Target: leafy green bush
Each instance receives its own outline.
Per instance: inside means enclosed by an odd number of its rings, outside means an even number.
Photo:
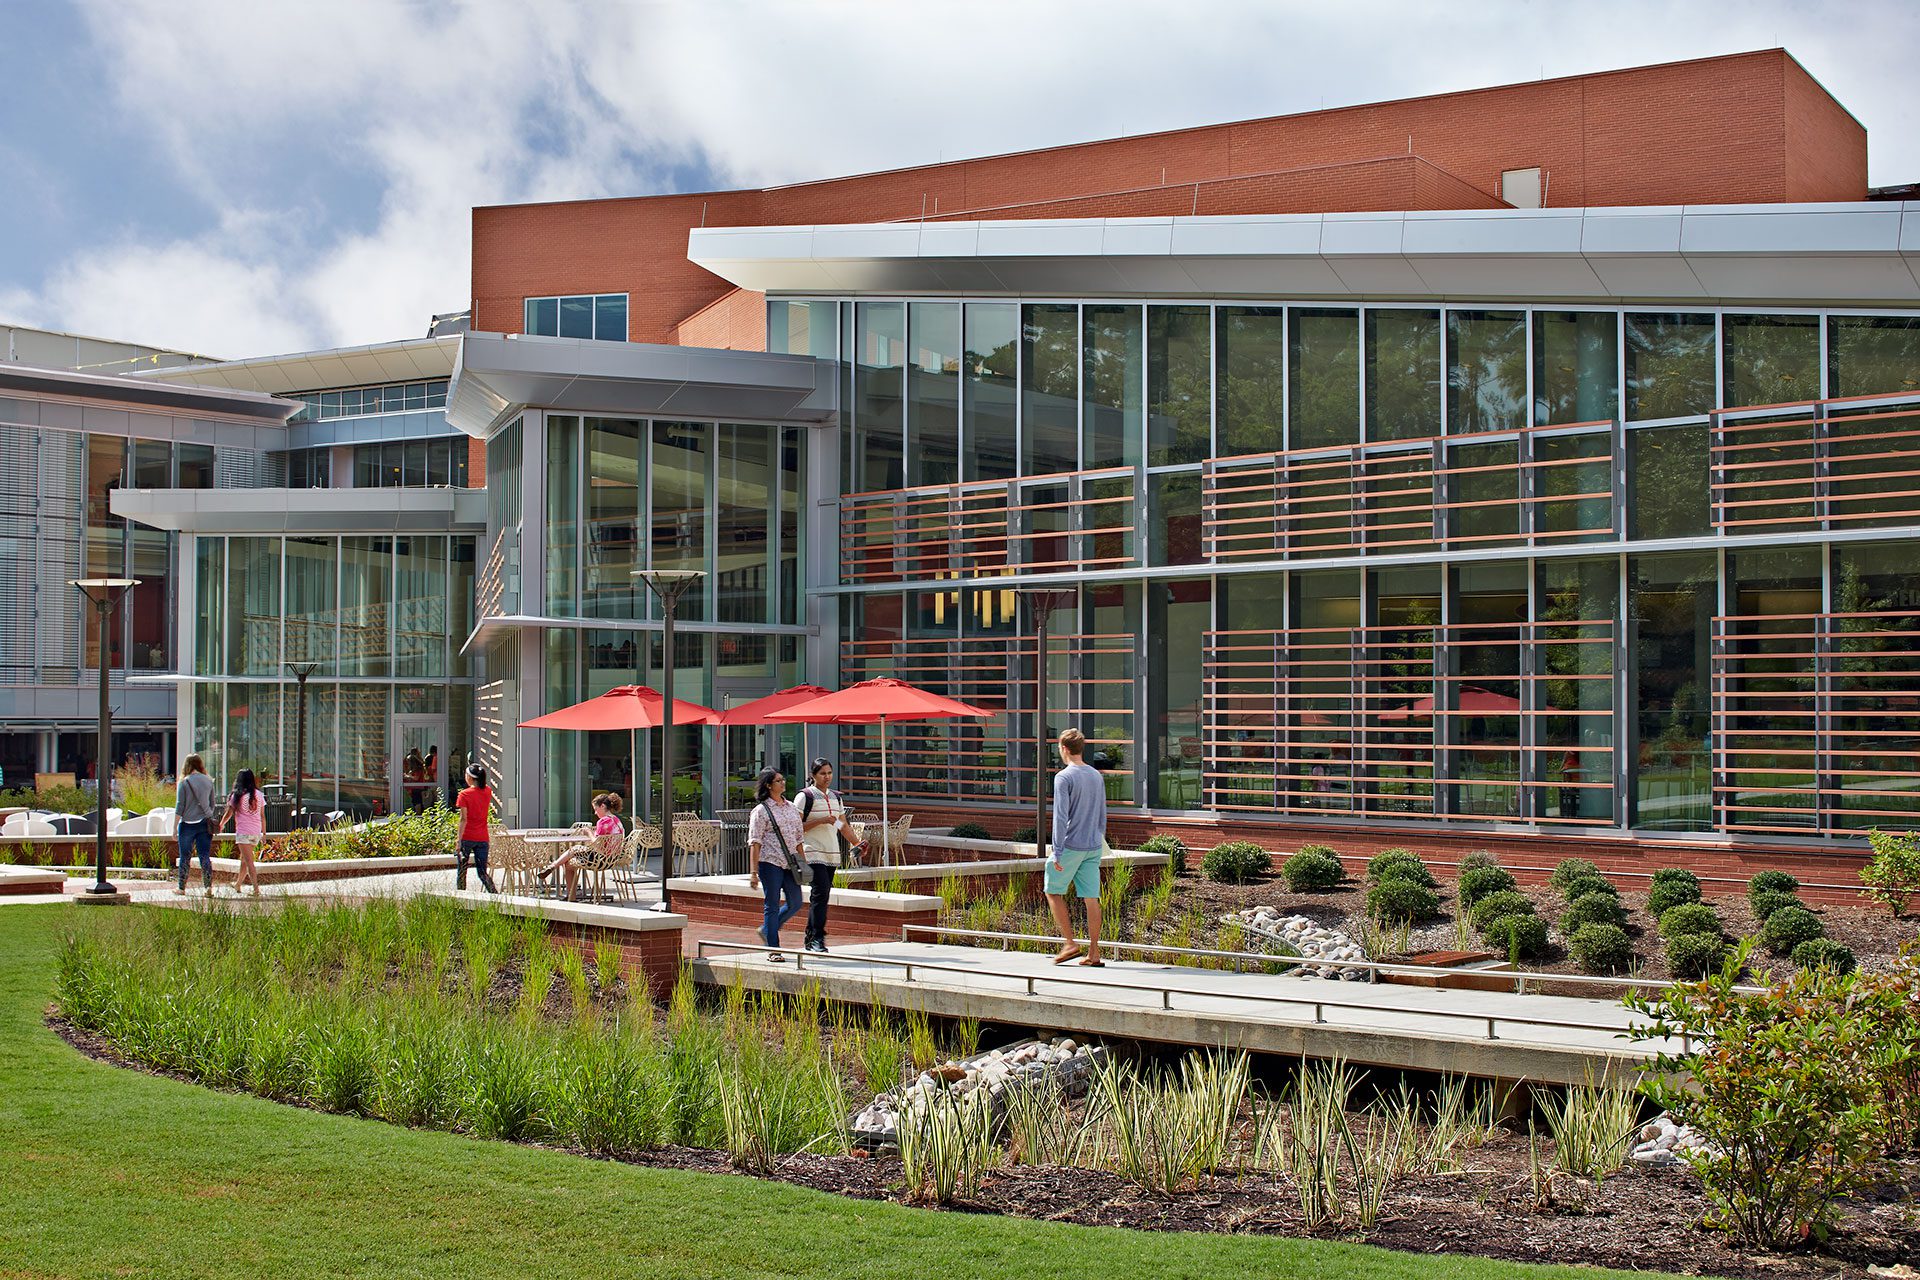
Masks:
[[[1290,890],[1297,893],[1327,891],[1338,885],[1344,874],[1340,863],[1335,855],[1324,846],[1307,846],[1287,859],[1281,866],[1281,875]]]
[[[1189,869],[1186,856],[1187,848],[1176,836],[1162,834],[1149,837],[1138,845],[1138,851],[1147,853],[1164,854],[1169,858],[1168,866],[1175,875],[1186,875]]]
[[[1794,947],[1790,955],[1790,961],[1798,969],[1823,967],[1837,974],[1849,974],[1855,971],[1856,961],[1854,954],[1848,947],[1826,938],[1815,938],[1803,942]]]
[[[1562,915],[1560,925],[1562,932],[1570,936],[1586,925],[1598,924],[1619,927],[1626,923],[1627,912],[1618,899],[1603,893],[1587,893],[1574,900]]]
[[[1604,923],[1588,923],[1575,930],[1568,939],[1568,951],[1583,971],[1594,974],[1612,974],[1626,969],[1633,960],[1632,944],[1624,930],[1616,925]]]
[[[1669,967],[1678,980],[1699,980],[1720,970],[1728,951],[1727,941],[1716,931],[1673,934],[1667,937],[1666,956]]]
[[[1819,918],[1803,906],[1784,906],[1775,911],[1767,920],[1761,931],[1761,940],[1768,950],[1776,955],[1788,956],[1802,943],[1824,938],[1826,931]]]
[[[1667,869],[1654,873],[1648,904],[1649,911],[1657,918],[1671,907],[1700,902],[1702,896],[1700,884],[1697,876],[1690,872],[1677,869]]]
[[[1618,888],[1609,881],[1598,876],[1579,876],[1566,881],[1560,888],[1563,900],[1569,903],[1590,894],[1603,894],[1617,899],[1620,895]]]
[[[1767,870],[1755,874],[1748,882],[1747,893],[1749,900],[1764,892],[1772,892],[1792,894],[1798,890],[1799,883],[1795,877],[1787,873],[1775,870]]]
[[[1366,911],[1369,916],[1382,921],[1418,923],[1435,918],[1441,910],[1438,895],[1431,889],[1415,881],[1397,876],[1391,876],[1373,883],[1366,894]]]
[[[1874,857],[1861,872],[1860,877],[1868,895],[1887,906],[1895,916],[1904,915],[1909,900],[1920,895],[1920,841],[1913,832],[1885,832],[1876,830],[1868,833]]]
[[[1272,857],[1269,852],[1251,841],[1229,841],[1215,846],[1204,855],[1202,862],[1203,873],[1209,878],[1221,883],[1242,884],[1272,870]]]
[[[261,862],[283,862],[328,859],[362,859],[409,857],[450,854],[455,847],[460,816],[455,811],[437,803],[424,811],[405,811],[371,823],[342,823],[332,828],[302,828],[263,842],[257,856]]]
[[[1492,921],[1506,915],[1516,914],[1531,915],[1535,913],[1535,907],[1531,900],[1522,893],[1512,890],[1495,892],[1480,900],[1469,910],[1469,919],[1475,927],[1484,931]]]
[[[1368,861],[1368,877],[1371,882],[1377,882],[1391,878],[1407,880],[1429,889],[1437,889],[1438,882],[1424,862],[1416,855],[1406,849],[1396,848],[1383,851]]]
[[[1723,936],[1722,921],[1712,907],[1702,903],[1674,906],[1660,916],[1658,927],[1661,936],[1669,940],[1682,935],[1709,935],[1717,938]]]
[[[1498,866],[1480,866],[1463,870],[1458,881],[1458,889],[1461,902],[1469,909],[1479,901],[1495,893],[1515,890],[1517,883],[1511,873]]]
[[[952,827],[947,834],[952,838],[976,840],[987,840],[992,839],[991,831],[979,824],[970,822],[965,822]]]
[[[1652,1016],[1633,1035],[1688,1046],[1681,1054],[1661,1050],[1640,1087],[1678,1123],[1694,1127],[1706,1140],[1705,1147],[1687,1154],[1713,1207],[1707,1222],[1769,1250],[1797,1247],[1827,1224],[1835,1200],[1874,1182],[1889,1133],[1888,1114],[1874,1067],[1889,1048],[1886,1025],[1856,998],[1856,980],[1818,967],[1797,971],[1788,981],[1755,996],[1734,990],[1749,944],[1742,945],[1735,962],[1696,984],[1668,988],[1656,998],[1629,996],[1629,1006]]]
[[[1545,952],[1548,942],[1548,927],[1546,921],[1536,915],[1524,914],[1509,914],[1491,921],[1482,931],[1490,947],[1516,958],[1536,958]]]
[[[1593,862],[1583,858],[1573,857],[1562,860],[1551,873],[1550,884],[1555,890],[1565,893],[1567,885],[1572,881],[1584,877],[1599,878],[1599,870]]]
[[[1778,911],[1788,907],[1805,906],[1795,893],[1772,890],[1764,890],[1752,895],[1749,901],[1750,906],[1756,918],[1762,925]]]
[[[1486,849],[1467,853],[1459,862],[1459,871],[1463,874],[1469,871],[1489,867],[1500,867],[1498,857]]]
[[[1014,843],[1034,843],[1037,838],[1037,832],[1035,826],[1028,825],[1017,829],[1010,835],[1009,840]]]

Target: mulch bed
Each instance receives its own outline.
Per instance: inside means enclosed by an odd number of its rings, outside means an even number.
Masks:
[[[1564,1263],[1733,1277],[1866,1279],[1870,1269],[1920,1259],[1920,1160],[1906,1161],[1879,1193],[1843,1205],[1838,1232],[1822,1246],[1784,1254],[1752,1253],[1698,1224],[1707,1209],[1697,1178],[1688,1169],[1627,1167],[1599,1184],[1556,1173],[1536,1193],[1526,1138],[1505,1132],[1482,1146],[1462,1149],[1464,1173],[1400,1178],[1393,1186],[1373,1230],[1318,1233],[1414,1253],[1470,1255],[1511,1261]],[[1003,1214],[1028,1219],[1136,1229],[1307,1236],[1291,1184],[1264,1174],[1207,1178],[1197,1188],[1168,1197],[1146,1192],[1105,1171],[1018,1167],[991,1174],[975,1200],[953,1206],[953,1211]],[[781,1158],[773,1179],[862,1200],[901,1200],[902,1170],[897,1157],[797,1155]],[[663,1146],[632,1159],[637,1165],[739,1176],[721,1151]],[[49,1013],[47,1025],[81,1052],[104,1062],[195,1083],[185,1075],[153,1071],[122,1056],[110,1043]]]

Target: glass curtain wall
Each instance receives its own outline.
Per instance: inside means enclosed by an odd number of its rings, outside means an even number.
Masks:
[[[1079,308],[1072,305],[1030,305],[1022,307],[1021,374],[1022,475],[1041,475],[1073,470],[1079,466],[1078,435]]]
[[[907,429],[912,444],[907,483],[912,486],[951,483],[960,479],[959,390],[961,361],[961,309],[958,303],[913,303],[909,309],[910,360]]]
[[[964,312],[965,340],[963,405],[965,440],[962,475],[965,480],[992,480],[1012,477],[1017,471],[1017,383],[1020,354],[1020,327],[1017,307],[1011,304],[966,304]]]

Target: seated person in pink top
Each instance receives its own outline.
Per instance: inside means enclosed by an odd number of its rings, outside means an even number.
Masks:
[[[596,795],[592,801],[596,819],[589,843],[570,847],[538,874],[542,880],[547,879],[556,870],[564,870],[565,897],[569,900],[575,899],[579,869],[586,857],[594,851],[608,856],[618,853],[625,830],[617,814],[623,805],[619,795],[609,792]]]
[[[264,833],[264,795],[258,788],[253,770],[243,768],[236,777],[235,786],[216,825],[216,833],[224,829],[229,819],[233,821],[240,867],[235,882],[235,893],[250,885],[253,896],[259,896],[259,879],[254,855],[255,847]]]

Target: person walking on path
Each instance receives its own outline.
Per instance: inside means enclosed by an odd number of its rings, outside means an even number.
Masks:
[[[1100,954],[1100,863],[1106,840],[1106,796],[1103,776],[1084,760],[1086,741],[1079,729],[1069,728],[1060,735],[1057,745],[1064,767],[1055,775],[1051,854],[1045,865],[1044,886],[1050,909],[1064,944],[1052,962],[1060,965],[1083,955],[1080,964],[1090,967],[1104,966]],[[1083,902],[1087,918],[1088,944],[1083,950],[1075,938],[1067,895],[1070,887]]]
[[[215,834],[223,831],[229,819],[234,823],[235,841],[240,867],[233,886],[236,894],[250,885],[253,896],[259,897],[259,879],[255,858],[255,848],[264,833],[264,795],[258,788],[253,770],[241,769],[236,776],[234,788],[215,827]]]
[[[469,766],[465,772],[466,787],[457,794],[455,805],[461,816],[457,857],[456,890],[465,890],[469,861],[473,862],[480,882],[488,894],[497,894],[498,890],[489,873],[488,863],[490,844],[490,816],[493,794],[488,784],[485,767],[477,763]]]
[[[205,892],[210,896],[212,888],[211,853],[211,829],[214,818],[214,785],[199,754],[187,756],[176,792],[176,815],[178,850],[177,893],[185,894],[191,856],[197,851],[202,872]]]
[[[801,856],[802,827],[799,809],[785,798],[786,780],[777,770],[769,769],[760,773],[756,793],[756,804],[749,818],[750,884],[762,889],[765,901],[761,938],[772,951],[769,960],[781,961],[779,928],[803,907],[799,874],[805,866]]]
[[[805,950],[824,953],[829,899],[835,872],[849,853],[859,844],[853,840],[844,799],[831,789],[834,773],[833,764],[821,757],[811,764],[809,785],[803,789],[797,802],[801,820],[803,853],[810,871],[809,911],[806,927]]]

